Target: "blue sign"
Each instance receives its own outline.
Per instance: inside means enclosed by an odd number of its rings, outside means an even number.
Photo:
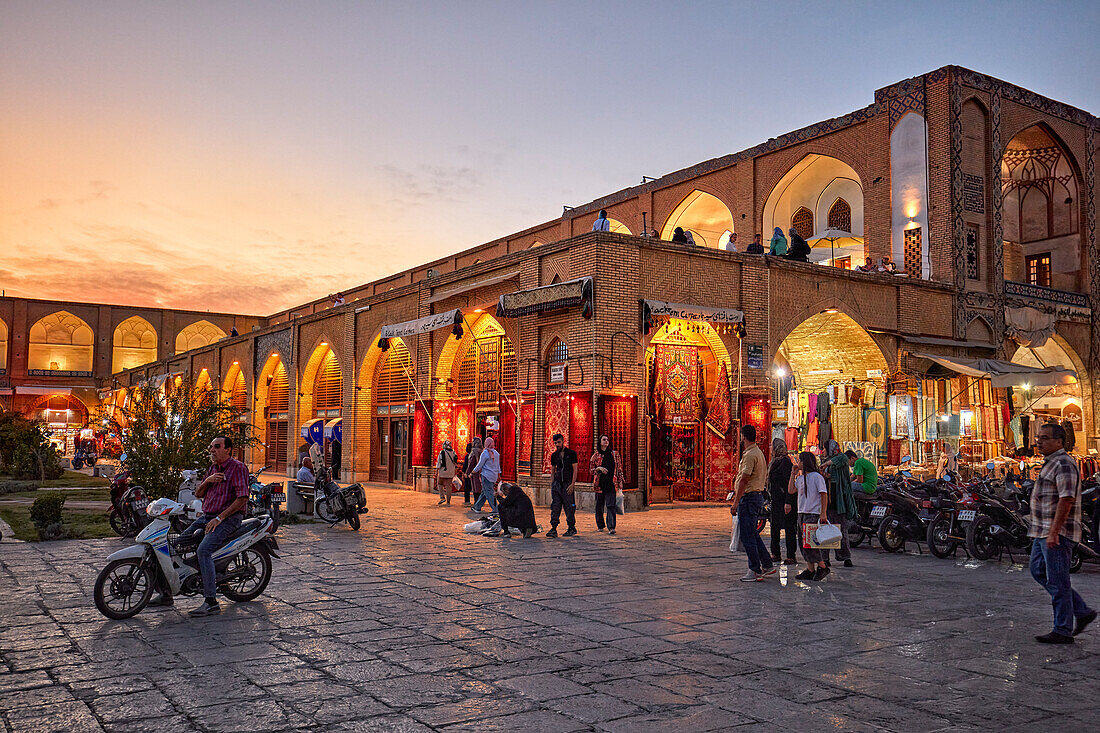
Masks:
[[[314,418],[303,423],[301,430],[301,437],[310,444],[322,445],[324,434],[324,420],[320,418]]]
[[[747,354],[747,367],[754,369],[764,369],[763,345],[755,344],[746,344]]]
[[[329,421],[324,428],[324,436],[326,440],[338,442],[342,443],[342,418],[336,418]]]

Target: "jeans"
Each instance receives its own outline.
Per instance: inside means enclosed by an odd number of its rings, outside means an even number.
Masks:
[[[845,561],[851,559],[851,552],[848,534],[848,525],[850,520],[847,517],[836,512],[830,507],[827,511],[827,517],[829,522],[838,526],[841,530],[841,547],[833,551],[836,561]],[[829,551],[825,550],[823,553],[826,559]]]
[[[216,570],[213,557],[213,553],[225,544],[232,535],[240,528],[242,521],[242,514],[235,514],[223,521],[209,534],[205,534],[198,547],[196,552],[205,598],[214,598],[216,593]],[[181,534],[181,538],[195,534],[201,530],[205,531],[205,525],[217,515],[202,515]]]
[[[616,530],[617,512],[616,513],[617,493],[613,488],[609,491],[597,491],[595,497],[595,516],[596,524],[598,529],[603,529],[605,525],[605,520],[604,515],[606,509],[606,525],[607,529]]]
[[[786,558],[794,559],[796,555],[796,539],[799,533],[798,524],[798,515],[794,506],[786,504],[789,496],[791,500],[796,498],[785,491],[773,491],[771,497],[771,555],[777,558],[780,554],[780,535],[781,529],[785,534]],[[791,512],[785,511],[789,505]]]
[[[1054,632],[1068,636],[1072,635],[1074,619],[1090,614],[1091,610],[1077,592],[1072,589],[1069,570],[1072,546],[1070,541],[1064,537],[1059,537],[1059,544],[1054,548],[1047,547],[1045,538],[1034,538],[1030,560],[1030,570],[1033,578],[1051,594],[1054,618]]]
[[[557,480],[554,480],[551,487],[551,514],[550,523],[552,529],[557,527],[559,523],[561,513],[564,508],[568,527],[575,528],[575,513],[576,507],[575,494],[567,491]]]
[[[473,506],[473,511],[479,511],[485,503],[488,503],[494,513],[498,511],[496,498],[494,492],[496,481],[481,477],[481,494]]]
[[[765,501],[764,492],[753,492],[744,494],[738,505],[738,518],[740,538],[747,555],[749,567],[755,574],[763,572],[762,568],[770,570],[772,566],[772,561],[767,549],[760,537],[757,528],[757,522]]]

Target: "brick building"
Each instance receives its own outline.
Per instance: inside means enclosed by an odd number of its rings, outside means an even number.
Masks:
[[[729,417],[759,424],[763,441],[805,421],[806,397],[829,393],[828,431],[889,463],[909,454],[919,460],[946,442],[978,462],[1028,440],[1028,424],[1051,418],[1070,421],[1080,452],[1096,447],[1100,399],[1092,380],[1100,365],[1100,329],[1090,311],[1100,294],[1096,225],[1096,116],[993,78],[958,67],[945,67],[876,91],[872,105],[772,139],[751,149],[704,162],[568,210],[560,218],[357,288],[335,309],[319,301],[270,316],[259,329],[115,374],[117,398],[142,379],[182,372],[200,373],[248,406],[262,445],[249,460],[291,471],[302,425],[341,430],[342,478],[412,485],[425,475],[442,438],[462,446],[476,433],[492,432],[502,446],[506,474],[546,500],[545,443],[551,432],[563,432],[582,456],[590,455],[597,435],[607,431],[627,461],[632,503],[716,497],[730,480]],[[998,387],[930,359],[995,358],[1062,376]],[[775,228],[795,232],[812,246],[808,263],[744,253],[754,234],[762,234],[765,248]],[[902,274],[858,270],[889,259]],[[590,231],[601,208],[609,214],[609,231]],[[670,241],[678,228],[692,233],[695,245]],[[806,442],[807,424],[793,438]]]

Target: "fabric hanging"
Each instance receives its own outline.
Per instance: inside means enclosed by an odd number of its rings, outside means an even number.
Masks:
[[[818,396],[815,392],[808,395],[808,405],[807,422],[811,423],[817,419],[818,401]]]
[[[823,392],[818,395],[818,407],[817,414],[819,419],[823,421],[829,421],[831,416],[830,402],[828,394],[829,393]]]
[[[550,458],[555,449],[552,438],[555,433],[561,433],[569,446],[570,401],[568,392],[548,393],[545,398],[544,435],[544,454],[542,462],[542,475],[548,475],[552,473]],[[580,458],[580,450],[577,457]]]

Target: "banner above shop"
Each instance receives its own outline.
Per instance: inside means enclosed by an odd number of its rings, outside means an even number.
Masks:
[[[1077,381],[1075,371],[1056,366],[1043,368],[1031,367],[1014,363],[982,358],[947,357],[931,354],[913,352],[912,356],[928,359],[956,373],[979,378],[989,378],[993,387],[1001,388],[1026,385],[1031,386],[1047,386],[1073,384]]]
[[[674,303],[647,299],[641,301],[642,305],[643,321],[642,328],[643,334],[648,334],[652,324],[652,318],[661,317],[675,318],[683,320],[700,320],[715,324],[736,324],[744,321],[744,315],[742,311],[733,309]]]
[[[573,280],[501,295],[497,307],[497,317],[512,318],[569,307],[582,305],[582,314],[586,319],[591,318],[593,305],[594,291],[593,278],[589,276]]]
[[[428,333],[441,328],[450,328],[462,322],[462,313],[460,308],[442,313],[414,320],[393,324],[382,325],[380,337],[384,339],[402,337]]]

